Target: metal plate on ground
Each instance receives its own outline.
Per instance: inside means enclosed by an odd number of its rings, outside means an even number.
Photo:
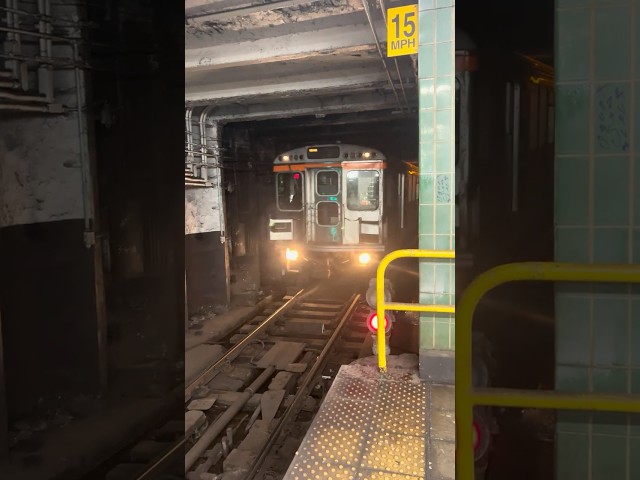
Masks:
[[[193,410],[206,411],[210,409],[214,404],[217,399],[217,396],[211,396],[213,397],[208,397],[191,401],[187,407],[188,410]]]
[[[259,368],[266,368],[270,366],[274,366],[279,370],[285,370],[288,364],[294,363],[303,351],[306,345],[305,343],[293,342],[276,342],[270,349],[255,365]]]
[[[342,367],[283,479],[290,480],[298,479],[385,478],[425,478],[425,466],[426,399],[427,392],[425,385],[418,381],[414,371],[403,369],[390,369],[386,377],[381,377],[375,366],[349,365]]]

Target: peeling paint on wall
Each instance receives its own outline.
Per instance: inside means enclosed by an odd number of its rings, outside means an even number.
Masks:
[[[290,7],[252,13],[247,15],[239,15],[230,20],[208,21],[201,21],[196,17],[188,20],[188,24],[185,31],[189,35],[212,35],[219,34],[225,31],[240,31],[263,27],[271,27],[283,24],[317,20],[328,16],[341,15],[363,10],[362,0],[320,0],[313,3]]]
[[[3,119],[0,134],[0,227],[8,226],[83,218],[82,181],[79,160],[79,144],[76,118],[74,114],[66,116],[10,119]]]
[[[220,221],[221,213],[218,198],[217,188],[197,188],[185,190],[185,235],[191,234],[211,232],[217,232],[221,230],[220,225]]]

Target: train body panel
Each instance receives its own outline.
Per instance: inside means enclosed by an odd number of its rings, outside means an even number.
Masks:
[[[333,269],[344,267],[373,267],[388,247],[389,225],[397,232],[397,216],[404,217],[406,190],[398,188],[400,183],[405,184],[404,173],[396,173],[382,152],[373,148],[344,144],[331,144],[300,147],[281,154],[275,160],[273,166],[276,188],[275,207],[269,220],[269,235],[275,251],[275,263],[281,263],[283,272],[295,272],[304,268],[322,272],[323,276]]]

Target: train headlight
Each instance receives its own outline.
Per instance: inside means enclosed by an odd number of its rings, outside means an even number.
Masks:
[[[283,155],[282,157],[282,161],[284,162],[288,162],[290,159],[289,155]]]
[[[299,257],[299,253],[297,250],[288,248],[287,247],[285,255],[287,260],[290,261],[296,261]]]
[[[371,157],[371,152],[363,152],[362,156],[367,159]]]
[[[361,253],[358,258],[358,260],[361,265],[365,265],[369,263],[371,260],[371,256],[370,254],[365,252],[366,253]]]

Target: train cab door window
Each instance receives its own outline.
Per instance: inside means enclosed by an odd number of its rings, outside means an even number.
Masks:
[[[317,224],[320,226],[325,226],[329,227],[336,226],[340,223],[340,214],[339,205],[337,202],[329,201],[322,201],[317,203]]]
[[[278,173],[276,178],[277,190],[277,202],[278,208],[282,211],[302,211],[303,189],[303,173],[299,172],[287,172],[285,173]]]
[[[352,170],[347,173],[347,209],[357,211],[377,210],[379,205],[380,174],[378,171],[360,170]]]
[[[337,171],[331,170],[321,170],[316,173],[316,190],[317,194],[321,196],[325,196],[338,195],[340,189],[339,180],[339,175]]]

